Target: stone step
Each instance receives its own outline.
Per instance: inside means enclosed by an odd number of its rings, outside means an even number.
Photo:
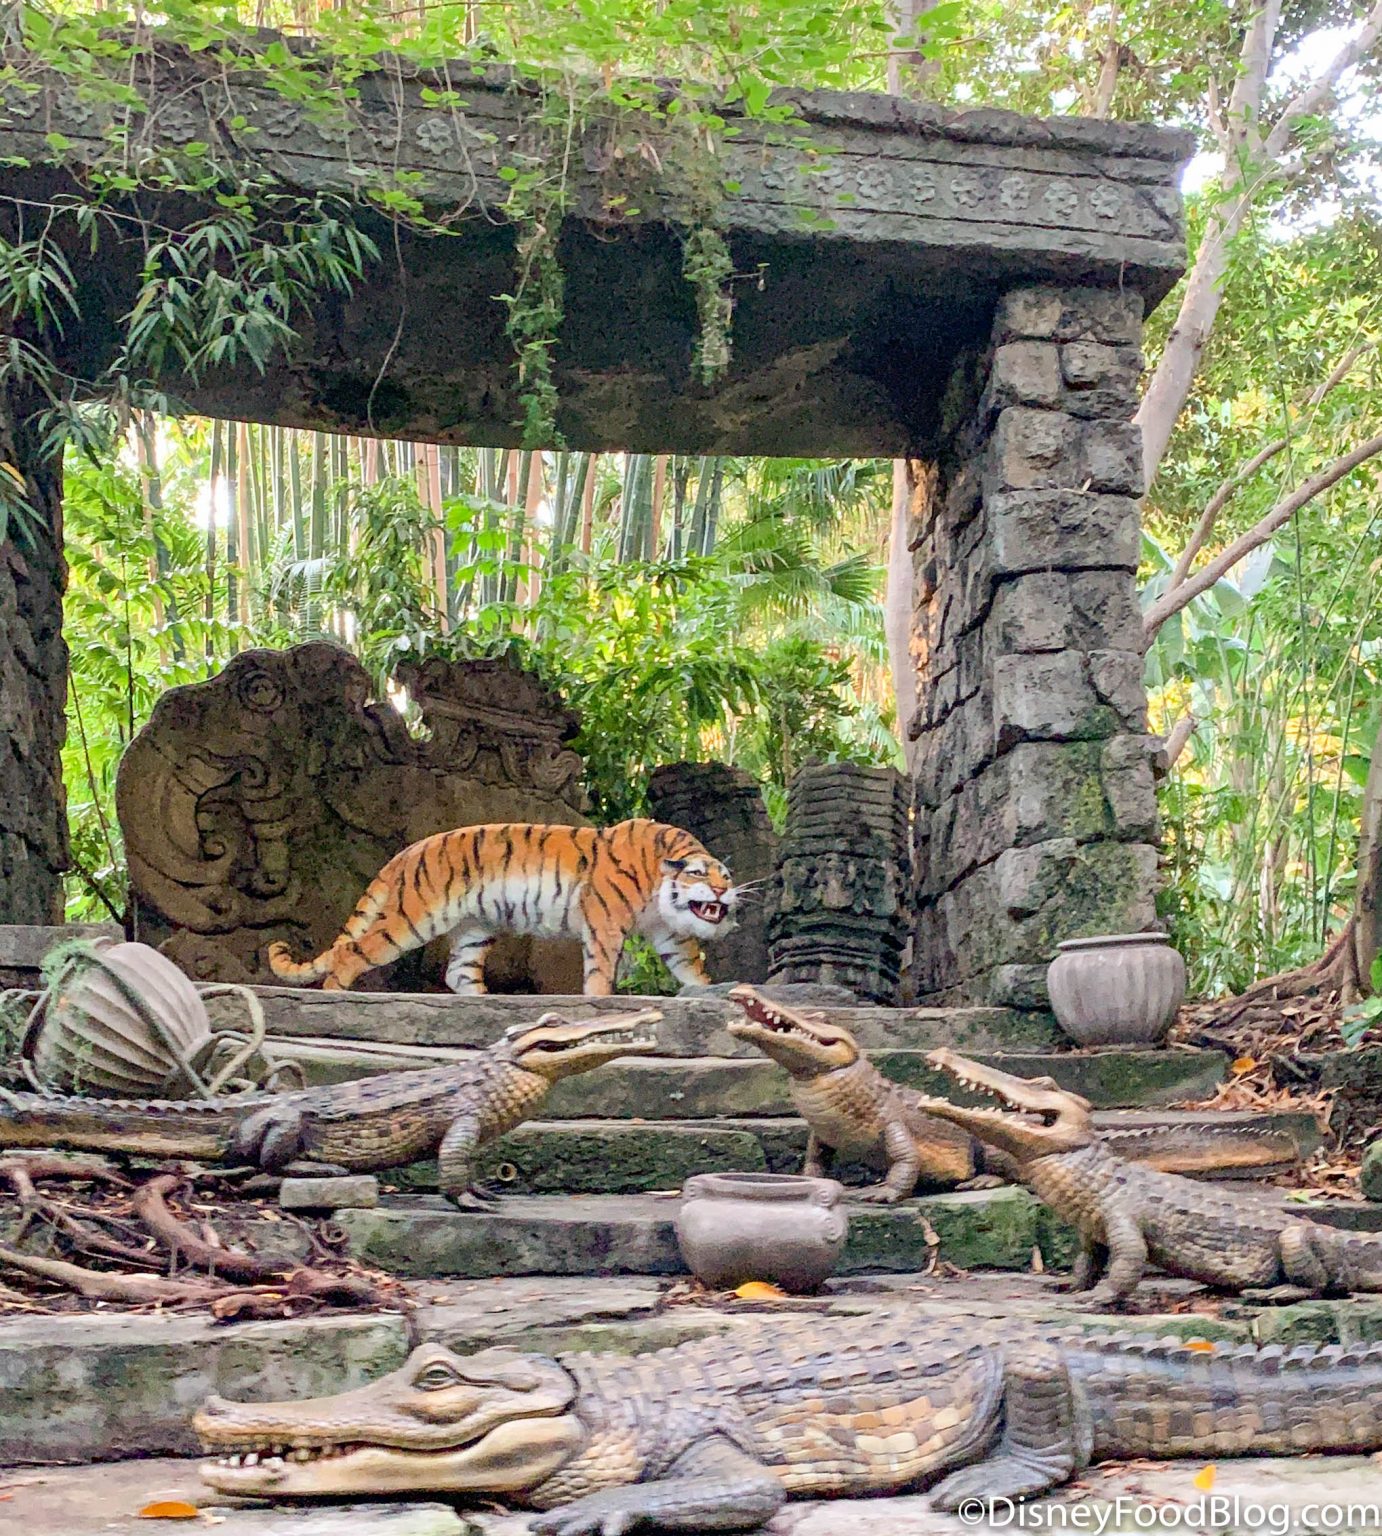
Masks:
[[[436,1195],[387,1196],[377,1208],[338,1210],[332,1219],[350,1235],[353,1253],[364,1262],[407,1278],[545,1275],[672,1275],[685,1273],[673,1229],[678,1203],[675,1197],[647,1195],[562,1195],[505,1196],[493,1212],[461,1212]],[[1027,1269],[1038,1247],[1048,1268],[1065,1263],[1071,1247],[1069,1233],[1027,1190],[1007,1188],[926,1196],[890,1208],[853,1203],[849,1206],[849,1236],[837,1274],[910,1271],[926,1268],[935,1256],[961,1268]]]
[[[745,1303],[663,1306],[666,1282],[653,1278],[548,1277],[451,1282],[432,1280],[412,1288],[413,1314],[317,1315],[278,1322],[220,1323],[205,1315],[112,1312],[0,1318],[0,1465],[110,1461],[123,1456],[194,1455],[189,1415],[212,1392],[234,1399],[294,1398],[348,1389],[398,1366],[413,1343],[436,1340],[464,1354],[497,1343],[531,1351],[598,1350],[631,1353],[661,1348],[759,1321],[764,1310],[825,1313],[847,1328],[853,1319],[902,1308],[924,1320],[1027,1321],[1093,1329],[1283,1345],[1345,1343],[1382,1336],[1382,1296],[1264,1308],[1226,1299],[1213,1317],[1184,1312],[1186,1283],[1164,1280],[1143,1287],[1152,1315],[1104,1315],[1075,1310],[1050,1276],[1010,1271],[951,1280],[939,1275],[905,1274],[830,1281],[823,1296],[778,1304]],[[139,1485],[146,1498],[163,1486],[153,1473]],[[0,1474],[0,1488],[43,1486]],[[58,1524],[59,1536],[74,1536],[74,1525]],[[18,1507],[8,1502],[1,1521]],[[105,1531],[109,1508],[96,1527]]]
[[[514,1023],[534,1020],[546,1010],[577,1018],[654,1006],[664,1013],[658,1036],[665,1054],[680,1056],[757,1056],[756,1049],[731,1037],[724,1025],[741,1012],[723,996],[641,997],[528,996],[334,992],[277,987],[254,987],[271,1035],[288,1039],[324,1037],[390,1046],[453,1047],[488,1045]],[[962,1052],[1013,1050],[1042,1051],[1073,1047],[1050,1015],[998,1008],[890,1008],[829,1006],[818,1010],[850,1030],[864,1048],[930,1049],[944,1044]],[[216,1024],[244,1025],[244,1003],[233,995],[214,995],[206,1003]]]
[[[636,1193],[677,1189],[695,1173],[726,1171],[799,1172],[806,1149],[806,1126],[799,1118],[766,1116],[671,1122],[600,1119],[531,1121],[500,1140],[484,1153],[478,1173],[512,1193]],[[1229,1128],[1248,1138],[1258,1133],[1285,1133],[1303,1158],[1319,1145],[1319,1129],[1312,1114],[1284,1112],[1277,1113],[1166,1111],[1151,1116],[1142,1110],[1099,1111],[1095,1123],[1111,1131],[1145,1126]],[[385,1180],[407,1189],[435,1190],[436,1163],[428,1161],[385,1175]],[[834,1171],[846,1183],[873,1182],[879,1175],[843,1164]]]
[[[554,1085],[543,1113],[550,1119],[580,1118],[690,1120],[731,1116],[780,1116],[793,1114],[787,1073],[766,1058],[741,1059],[711,1056],[697,1059],[673,1057],[628,1058]],[[1049,1075],[1063,1087],[1083,1095],[1098,1108],[1152,1108],[1207,1097],[1226,1076],[1227,1056],[1214,1050],[1111,1050],[1084,1052],[973,1053],[974,1059],[1021,1076]],[[339,1082],[382,1071],[421,1067],[467,1058],[464,1048],[387,1045],[308,1037],[278,1038],[270,1046],[301,1061],[309,1083]],[[946,1093],[964,1103],[966,1096],[952,1091],[948,1080],[929,1066],[921,1049],[877,1049],[870,1058],[886,1077],[931,1093]]]

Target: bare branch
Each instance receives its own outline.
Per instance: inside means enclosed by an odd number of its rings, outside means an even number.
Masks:
[[[1291,136],[1301,121],[1314,114],[1329,100],[1341,78],[1371,52],[1382,35],[1382,0],[1378,0],[1353,38],[1343,45],[1321,72],[1290,100],[1281,111],[1266,140],[1264,151],[1273,158],[1280,158],[1287,150]]]
[[[1265,543],[1305,505],[1368,459],[1382,451],[1382,433],[1371,437],[1348,453],[1338,458],[1277,503],[1263,519],[1227,547],[1201,570],[1175,590],[1167,590],[1152,606],[1144,618],[1144,647],[1149,645],[1162,625],[1172,616],[1210,588],[1248,554]]]
[[[1219,514],[1241,487],[1294,440],[1294,434],[1287,434],[1262,449],[1239,471],[1222,482],[1205,507],[1192,535],[1174,568],[1166,590],[1173,591],[1187,579],[1194,560],[1203,547],[1217,520]],[[1323,382],[1312,393],[1304,408],[1308,411],[1317,408],[1332,389],[1346,377],[1360,357],[1377,346],[1377,342],[1368,342],[1350,349]]]
[[[1159,755],[1161,772],[1166,773],[1172,769],[1183,754],[1200,723],[1193,714],[1188,713],[1179,719],[1165,738]]]

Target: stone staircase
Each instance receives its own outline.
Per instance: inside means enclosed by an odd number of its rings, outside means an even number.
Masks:
[[[407,1276],[666,1275],[682,1272],[672,1227],[680,1184],[697,1171],[787,1171],[800,1169],[806,1129],[794,1114],[785,1073],[724,1028],[737,1011],[721,996],[699,995],[672,999],[483,997],[366,993],[334,994],[261,988],[273,1050],[299,1059],[310,1082],[340,1081],[374,1072],[459,1060],[515,1023],[549,1010],[576,1017],[655,1004],[663,1010],[660,1057],[624,1060],[556,1086],[539,1121],[529,1122],[487,1151],[481,1172],[506,1192],[493,1215],[457,1211],[436,1195],[436,1166],[424,1162],[385,1177],[380,1207],[336,1212],[363,1259]],[[999,1009],[896,1009],[826,1008],[852,1031],[885,1076],[932,1092],[947,1087],[925,1062],[925,1052],[943,1043],[1022,1075],[1046,1075],[1092,1100],[1104,1125],[1230,1121],[1288,1131],[1304,1155],[1319,1141],[1312,1117],[1302,1114],[1250,1115],[1166,1109],[1168,1105],[1208,1097],[1227,1075],[1228,1061],[1219,1052],[1184,1049],[1076,1051],[1048,1017]],[[923,1196],[888,1209],[854,1204],[842,1272],[923,1270],[939,1259],[959,1267],[1048,1268],[1065,1263],[1070,1235],[1025,1190],[1004,1189]],[[230,1021],[238,1004],[226,997],[210,1003],[219,1020]]]

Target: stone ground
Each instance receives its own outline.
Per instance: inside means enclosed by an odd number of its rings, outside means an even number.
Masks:
[[[1314,1536],[1336,1531],[1355,1536],[1382,1536],[1382,1464],[1365,1457],[1253,1459],[1216,1465],[1208,1494],[1195,1485],[1208,1480],[1203,1464],[1180,1462],[1096,1470],[1061,1495],[1028,1506],[1024,1517],[1000,1506],[991,1520],[972,1523],[931,1510],[924,1495],[861,1501],[803,1502],[791,1505],[768,1526],[769,1536],[960,1536],[964,1531],[1079,1530],[1119,1534],[1150,1530],[1175,1531],[1188,1536]],[[197,1477],[193,1460],[156,1459],[78,1468],[0,1471],[0,1524],[29,1536],[148,1536],[149,1530],[215,1530],[218,1536],[355,1536],[364,1527],[374,1536],[527,1536],[527,1516],[458,1510],[443,1502],[309,1508],[228,1508],[210,1502]],[[138,1510],[159,1497],[199,1503],[200,1516],[155,1524],[138,1516]],[[1354,1507],[1343,1518],[1333,1519],[1330,1504]]]
[[[1207,1475],[1203,1463],[1135,1464],[1092,1471],[1081,1483],[1019,1516],[1001,1508],[994,1520],[970,1525],[931,1510],[924,1497],[794,1504],[774,1521],[770,1536],[953,1536],[965,1530],[1074,1529],[1116,1533],[1161,1530],[1279,1535],[1336,1530],[1382,1536],[1382,1458],[1329,1457],[1223,1462]],[[719,1330],[768,1307],[704,1297],[679,1305],[688,1287],[649,1277],[604,1279],[524,1279],[418,1285],[415,1336],[441,1338],[464,1351],[498,1339],[533,1348],[648,1348]],[[1070,1310],[1052,1276],[996,1274],[943,1277],[912,1274],[840,1280],[823,1297],[787,1303],[788,1311],[823,1311],[841,1319],[905,1306],[927,1316],[1028,1317],[1232,1339],[1348,1342],[1382,1337],[1382,1300],[1314,1303],[1267,1309],[1222,1302],[1208,1316],[1183,1312],[1196,1288],[1172,1280],[1151,1282],[1139,1293],[1145,1317],[1097,1318]],[[151,1444],[131,1422],[118,1459],[85,1467],[0,1466],[0,1529],[35,1536],[128,1536],[159,1529],[137,1514],[155,1498],[175,1497],[199,1504],[203,1496],[193,1461],[167,1457],[129,1459],[130,1448]],[[200,1513],[167,1529],[216,1529],[220,1536],[353,1536],[364,1525],[379,1536],[523,1536],[529,1526],[522,1515],[457,1510],[437,1502],[287,1509],[214,1507]],[[323,1321],[211,1329],[197,1318],[105,1317],[92,1321],[93,1337],[70,1340],[91,1370],[80,1385],[57,1359],[51,1365],[70,1398],[96,1396],[126,1382],[145,1337],[161,1336],[159,1371],[148,1371],[144,1391],[166,1399],[178,1357],[187,1371],[214,1341],[223,1349],[271,1328],[311,1335]],[[40,1335],[81,1321],[65,1318],[13,1321],[0,1328],[16,1351],[24,1333],[41,1355]],[[0,1421],[42,1405],[0,1392]],[[1340,1515],[1310,1508],[1331,1503],[1377,1506]]]

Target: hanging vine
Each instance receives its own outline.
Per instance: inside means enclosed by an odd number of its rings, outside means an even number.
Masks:
[[[694,295],[697,324],[690,363],[699,386],[710,389],[728,370],[731,352],[733,263],[723,229],[724,201],[738,191],[720,174],[720,146],[745,118],[784,123],[792,114],[771,104],[761,38],[740,12],[719,6],[585,4],[565,19],[539,7],[545,30],[507,39],[507,50],[541,55],[508,76],[520,127],[505,143],[468,115],[464,92],[500,50],[492,39],[465,43],[468,7],[434,4],[406,37],[373,6],[321,14],[310,44],[257,32],[228,0],[162,0],[156,29],[135,6],[82,11],[44,0],[12,7],[0,60],[0,125],[29,136],[36,152],[8,160],[10,168],[55,167],[74,185],[59,195],[0,198],[0,384],[41,405],[48,452],[69,443],[102,452],[134,409],[177,409],[167,384],[246,365],[261,372],[297,348],[303,320],[328,292],[346,295],[392,254],[362,226],[362,215],[382,215],[398,228],[445,237],[491,209],[515,227],[515,277],[505,303],[525,447],[560,445],[555,357],[565,310],[561,236],[594,172],[596,205],[579,216],[609,229],[654,218],[683,231],[683,274]],[[332,194],[294,181],[293,154],[302,133],[339,145],[401,143],[405,97],[426,116],[407,120],[419,143],[448,153],[445,195],[421,173],[378,152],[352,167],[356,191]],[[120,315],[100,315],[115,344],[98,360],[70,340],[88,324],[72,265],[108,249],[122,255],[140,251],[133,299]],[[715,78],[669,86],[622,78],[609,64],[641,27],[647,56],[717,60]],[[798,47],[817,75],[831,25],[796,0],[779,0],[774,54],[789,71]],[[0,524],[26,512],[20,475],[0,465]],[[39,125],[80,126],[81,143]],[[734,124],[721,115],[723,100],[736,102]],[[361,90],[368,76],[385,88]]]

